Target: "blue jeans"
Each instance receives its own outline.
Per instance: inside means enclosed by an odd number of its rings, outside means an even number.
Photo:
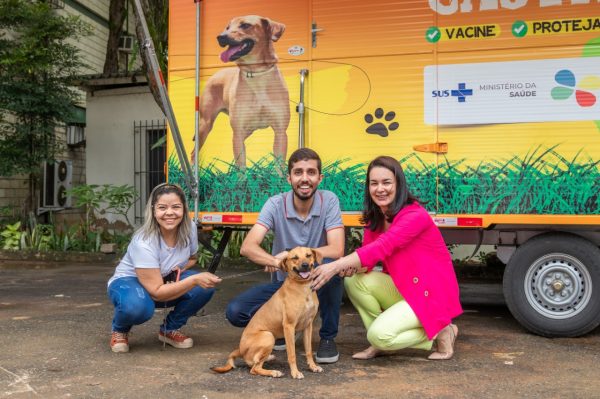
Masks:
[[[264,303],[268,301],[276,291],[280,288],[283,283],[282,281],[276,281],[270,283],[254,286],[231,300],[226,309],[226,317],[231,324],[237,327],[245,327],[249,322],[252,317]],[[343,294],[343,282],[342,278],[336,275],[317,292],[322,323],[319,333],[321,339],[333,339],[337,336],[339,323],[340,307]]]
[[[167,302],[159,302],[152,299],[147,291],[140,283],[137,277],[123,277],[115,280],[108,286],[108,295],[115,308],[114,317],[112,323],[112,330],[118,332],[129,332],[132,326],[142,324],[151,319],[156,308],[175,307],[167,316],[166,321],[160,327],[161,332],[176,330],[185,325],[188,319],[195,314],[210,301],[215,291],[214,289],[205,289],[197,286],[178,298]],[[197,272],[188,270],[181,273],[181,280],[189,277]]]

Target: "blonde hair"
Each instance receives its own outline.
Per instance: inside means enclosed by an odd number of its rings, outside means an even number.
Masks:
[[[177,229],[177,234],[176,247],[184,247],[190,244],[191,226],[191,220],[185,194],[179,186],[173,184],[163,183],[155,187],[152,191],[147,202],[144,213],[144,224],[136,231],[135,235],[141,235],[143,239],[160,239],[160,227],[154,215],[154,207],[160,197],[164,195],[173,193],[177,195],[181,201],[183,206],[183,218]]]

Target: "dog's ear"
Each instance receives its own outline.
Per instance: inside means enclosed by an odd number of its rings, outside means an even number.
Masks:
[[[313,258],[314,258],[316,263],[319,264],[321,264],[323,259],[323,256],[321,252],[316,249],[312,248],[311,250],[313,254]]]
[[[270,32],[270,39],[274,42],[278,41],[280,37],[281,37],[285,30],[285,25],[281,23],[271,20],[267,18],[263,18],[262,23],[265,28],[267,32]]]
[[[288,266],[287,262],[288,258],[286,256],[286,258],[281,260],[279,264],[280,270],[287,272],[288,270]]]

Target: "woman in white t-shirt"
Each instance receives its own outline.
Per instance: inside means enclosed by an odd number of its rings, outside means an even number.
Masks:
[[[162,184],[154,188],[146,205],[144,224],[134,235],[128,247],[127,252],[116,268],[115,272],[108,282],[108,295],[115,308],[110,345],[113,352],[129,352],[128,334],[132,326],[141,324],[152,318],[155,308],[175,307],[166,317],[158,333],[159,340],[177,348],[189,348],[193,346],[193,340],[179,331],[189,318],[198,312],[213,297],[215,285],[222,280],[215,275],[207,272],[199,273],[188,269],[196,265],[198,244],[197,235],[197,227],[190,219],[184,192],[180,187],[170,184]]]

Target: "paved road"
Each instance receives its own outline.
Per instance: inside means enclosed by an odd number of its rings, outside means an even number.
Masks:
[[[363,362],[352,360],[349,355],[367,345],[363,328],[356,312],[349,303],[343,306],[340,333],[337,340],[341,355],[339,363],[325,366],[322,375],[305,371],[305,380],[291,380],[284,354],[279,352],[271,367],[285,372],[284,378],[276,379],[250,376],[246,366],[242,365],[228,374],[216,375],[208,367],[225,362],[227,355],[237,344],[241,331],[228,325],[223,315],[225,305],[236,293],[266,278],[262,273],[225,280],[202,316],[192,318],[186,329],[197,343],[190,351],[163,347],[155,337],[164,312],[159,311],[151,321],[133,330],[130,354],[113,354],[108,346],[112,310],[105,294],[105,283],[112,272],[112,266],[84,264],[34,270],[26,267],[6,268],[0,271],[0,398],[241,398],[409,398],[600,398],[600,330],[576,339],[548,339],[529,334],[518,325],[501,302],[498,286],[461,285],[466,313],[456,320],[460,330],[455,358],[445,362],[427,361],[425,352],[408,350],[396,355]],[[239,273],[241,270],[221,270],[223,276]],[[306,370],[305,362],[300,355],[299,364],[301,370]]]

